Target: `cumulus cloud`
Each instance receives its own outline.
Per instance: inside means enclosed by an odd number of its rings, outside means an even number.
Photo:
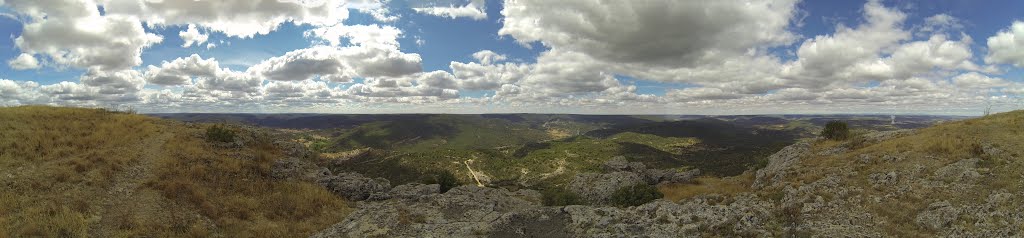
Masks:
[[[381,97],[401,99],[402,98],[413,99],[421,97],[427,97],[435,99],[450,99],[457,98],[459,94],[454,76],[444,71],[435,71],[420,73],[399,77],[385,77],[369,78],[363,83],[355,84],[349,87],[345,92],[348,95],[357,98],[381,98]]]
[[[152,65],[148,66],[145,75],[145,80],[150,83],[160,85],[182,85],[191,84],[194,77],[207,78],[223,77],[225,75],[234,73],[229,70],[220,68],[219,63],[214,58],[204,59],[195,53],[190,56],[183,58],[178,58],[172,61],[163,61],[159,67]]]
[[[493,64],[487,64],[451,62],[449,66],[459,83],[461,88],[471,90],[496,90],[503,85],[517,83],[530,73],[531,67],[530,65],[510,63],[491,65]]]
[[[342,25],[338,25],[321,27],[307,31],[304,35],[316,37],[328,42],[331,46],[340,46],[342,38],[347,38],[351,44],[355,45],[371,47],[395,47],[399,45],[397,40],[401,35],[403,31],[391,26],[367,25]]]
[[[453,2],[449,3],[450,5],[445,6],[435,2],[417,3],[428,6],[413,7],[413,10],[418,13],[454,19],[463,17],[475,20],[482,20],[487,18],[486,9],[486,4],[484,0],[471,0],[461,5],[456,5],[457,3]]]
[[[209,36],[206,34],[200,33],[194,24],[189,24],[187,30],[179,32],[179,36],[181,37],[184,42],[182,46],[183,48],[187,48],[194,44],[198,46],[206,42]]]
[[[507,56],[500,54],[494,52],[489,50],[482,50],[472,54],[472,57],[482,64],[488,65],[506,60]]]
[[[261,77],[272,80],[291,81],[300,81],[317,77],[324,80],[338,82],[351,82],[354,77],[395,77],[414,73],[422,71],[420,55],[403,53],[393,48],[359,47],[345,47],[317,46],[310,48],[302,49],[289,52],[284,55],[266,60],[250,68],[248,72]]]
[[[8,61],[8,64],[12,69],[19,70],[36,69],[40,67],[38,60],[33,56],[29,54],[23,53],[18,56],[12,60]]]
[[[1024,22],[1019,21],[1015,21],[1009,28],[999,32],[994,36],[988,38],[987,43],[989,49],[989,53],[984,60],[988,63],[1003,64],[1010,64],[1019,67],[1024,67]]]
[[[159,25],[177,25],[194,24],[216,32],[221,32],[228,36],[247,38],[256,35],[264,35],[276,30],[282,23],[291,22],[297,25],[306,24],[317,26],[324,26],[338,24],[347,19],[349,13],[344,0],[304,1],[248,0],[194,1],[153,1],[131,0],[101,0],[108,15],[119,15],[136,17],[148,23]]]
[[[11,0],[4,4],[29,17],[24,25],[22,34],[15,39],[15,44],[23,53],[44,55],[49,57],[56,64],[73,66],[81,68],[98,67],[104,70],[115,70],[126,69],[141,64],[141,50],[162,41],[162,37],[155,34],[145,32],[138,18],[129,16],[101,15],[94,0]]]
[[[672,0],[650,1],[618,1],[576,0],[558,1],[536,0],[507,0],[501,14],[505,15],[504,26],[498,34],[511,36],[523,43],[539,41],[550,47],[583,53],[598,59],[618,63],[634,63],[639,62],[678,66],[691,66],[718,62],[722,58],[745,54],[751,50],[786,44],[796,39],[796,35],[787,30],[795,11],[796,1],[789,0],[777,1],[759,0],[738,2],[734,1],[678,1]]]
[[[102,71],[94,68],[88,70],[85,74],[80,77],[80,81],[83,85],[93,87],[96,89],[96,93],[109,95],[114,94],[128,94],[140,91],[145,85],[145,81],[140,73],[134,70],[111,71]]]
[[[992,88],[1009,86],[1009,82],[1003,79],[990,77],[985,75],[974,72],[964,73],[953,78],[953,84],[960,88],[971,89],[985,89]]]

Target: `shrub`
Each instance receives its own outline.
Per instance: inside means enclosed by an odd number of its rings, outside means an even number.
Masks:
[[[827,139],[834,140],[844,140],[850,137],[850,131],[848,127],[847,123],[840,121],[829,121],[825,126],[822,132],[821,131],[821,136]]]
[[[576,194],[563,188],[557,187],[551,187],[541,191],[542,194],[543,204],[547,206],[555,206],[578,205],[583,204],[582,199]]]
[[[206,140],[209,142],[221,142],[226,143],[233,142],[236,136],[235,132],[223,126],[219,125],[214,125],[207,128],[206,133]]]
[[[663,194],[653,186],[645,184],[639,184],[631,186],[625,187],[619,189],[613,193],[610,199],[612,204],[620,207],[637,206],[663,197]]]
[[[437,170],[426,173],[426,179],[424,180],[424,184],[439,184],[441,193],[447,192],[449,190],[453,188],[461,185],[454,175],[450,172],[446,170]]]

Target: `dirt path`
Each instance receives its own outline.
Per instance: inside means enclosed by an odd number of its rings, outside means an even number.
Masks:
[[[174,133],[162,129],[154,135],[148,137],[134,145],[126,145],[125,149],[138,149],[137,162],[123,169],[116,174],[106,195],[97,201],[100,207],[98,217],[93,217],[99,221],[90,227],[90,236],[97,237],[107,237],[116,236],[119,234],[108,234],[112,231],[143,230],[148,228],[137,226],[144,224],[170,224],[169,211],[177,210],[172,202],[164,197],[157,191],[143,188],[144,183],[150,180],[155,176],[153,171],[164,152],[164,145],[173,137]],[[160,222],[154,223],[153,219]]]
[[[473,160],[471,159],[469,160],[463,161],[463,163],[467,168],[475,181],[479,187],[484,187],[484,185],[480,180],[477,173],[471,168],[470,164]]]

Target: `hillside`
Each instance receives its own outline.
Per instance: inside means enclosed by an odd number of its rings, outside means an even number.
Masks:
[[[189,124],[103,110],[25,106],[0,109],[0,178],[0,236],[23,237],[132,237],[140,236],[179,237],[239,236],[248,237],[276,237],[308,234],[340,220],[350,211],[345,200],[310,182],[274,179],[271,175],[271,166],[278,160],[296,156],[272,136],[255,129],[233,128],[238,134],[237,143],[206,143],[204,132],[209,125]]]
[[[768,157],[765,168],[732,177],[686,177],[667,183],[658,183],[658,189],[666,197],[639,205],[609,206],[601,201],[614,191],[628,186],[658,170],[645,169],[643,165],[609,161],[594,173],[577,175],[567,189],[582,196],[589,205],[545,206],[547,193],[521,189],[517,191],[469,186],[457,187],[445,193],[432,192],[425,184],[393,189],[405,195],[384,200],[366,201],[344,221],[318,233],[314,237],[342,237],[372,234],[397,237],[463,235],[567,237],[704,236],[744,237],[816,236],[833,237],[949,237],[1016,237],[1024,228],[1024,215],[1019,208],[1024,206],[1024,182],[1021,175],[1024,170],[1024,110],[973,119],[944,123],[923,129],[862,133],[843,141],[809,138],[786,147]]]

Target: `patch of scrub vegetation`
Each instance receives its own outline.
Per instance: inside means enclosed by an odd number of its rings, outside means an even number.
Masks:
[[[635,143],[649,146],[659,150],[675,154],[680,154],[682,150],[692,146],[700,142],[700,140],[695,138],[665,137],[655,135],[630,132],[625,132],[616,134],[608,138],[609,140],[617,142]]]
[[[692,183],[668,184],[658,186],[658,190],[663,194],[665,198],[671,201],[678,201],[692,198],[699,195],[710,194],[716,194],[730,196],[751,191],[750,187],[754,179],[754,171],[748,171],[738,176],[730,177],[714,177],[706,176],[697,178]]]
[[[622,207],[638,206],[661,198],[664,196],[655,186],[644,184],[637,184],[635,185],[623,187],[617,190],[611,195],[610,200],[611,204]]]
[[[93,109],[26,106],[0,109],[0,178],[0,236],[23,237],[135,237],[139,236],[180,237],[185,236],[202,237],[227,235],[253,237],[306,235],[340,221],[350,210],[343,199],[312,183],[277,181],[268,177],[270,163],[281,156],[280,150],[264,139],[243,148],[217,148],[203,140],[206,125],[188,126],[178,123],[144,116]]]
[[[382,149],[388,149],[405,152],[422,152],[443,149],[483,149],[515,145],[544,140],[549,138],[545,131],[530,128],[527,123],[513,123],[503,119],[458,115],[423,115],[418,118],[368,123],[360,126],[336,138],[332,150],[341,151],[368,147]]]

